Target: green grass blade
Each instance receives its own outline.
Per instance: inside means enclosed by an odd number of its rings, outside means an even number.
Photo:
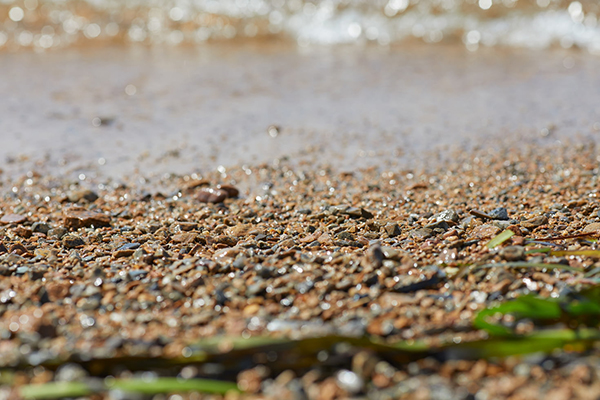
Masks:
[[[93,391],[86,383],[80,382],[49,382],[51,383],[26,385],[20,388],[20,396],[26,399],[53,399],[73,397],[79,397],[89,395],[93,393]]]
[[[145,394],[174,393],[188,392],[192,391],[204,393],[217,394],[224,394],[230,391],[241,392],[235,383],[223,381],[202,379],[183,379],[166,377],[151,379],[118,379],[109,385],[109,389],[115,389],[127,392],[131,392]]]
[[[550,255],[555,256],[586,256],[596,258],[600,258],[600,250],[558,250],[556,251],[552,251],[551,250]]]
[[[515,233],[509,229],[507,229],[502,232],[493,238],[487,243],[487,248],[492,249],[496,247],[515,235]]]
[[[521,268],[544,269],[552,270],[555,269],[561,269],[566,271],[577,272],[584,272],[580,269],[571,267],[567,265],[561,264],[537,263],[523,262],[517,261],[519,262],[495,263],[485,264],[478,267],[479,268],[492,268],[496,267],[513,268]]]

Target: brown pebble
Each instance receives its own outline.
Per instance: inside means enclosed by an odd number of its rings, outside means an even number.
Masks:
[[[171,239],[174,243],[181,243],[186,244],[193,243],[196,239],[198,235],[196,233],[188,232],[182,232],[172,236]]]
[[[198,201],[208,203],[220,203],[224,201],[228,196],[227,192],[224,190],[209,188],[202,188],[196,197]]]
[[[96,211],[89,211],[81,207],[72,207],[62,210],[65,217],[64,224],[67,229],[76,229],[82,227],[88,227],[92,226],[97,227],[101,227],[110,226],[110,216]]]
[[[501,230],[497,227],[492,225],[483,224],[485,225],[476,226],[471,233],[471,236],[475,237],[480,239],[493,237],[500,233]]]
[[[230,198],[234,198],[239,196],[239,190],[233,186],[232,185],[228,185],[224,184],[226,185],[217,185],[217,189],[222,190],[226,192],[228,197]]]
[[[524,221],[521,221],[520,225],[525,228],[530,229],[532,229],[548,223],[548,219],[547,217],[542,215],[543,216],[538,216],[528,219]]]
[[[74,235],[68,234],[70,235],[65,235],[62,240],[63,246],[67,248],[74,248],[79,247],[85,245],[85,243],[82,238],[76,235]]]
[[[27,219],[27,217],[19,214],[7,214],[0,218],[0,223],[3,224],[19,224],[25,222]]]
[[[588,233],[598,231],[600,231],[600,223],[596,222],[597,223],[593,223],[586,225],[582,231],[582,233]]]
[[[132,255],[136,251],[132,249],[124,249],[122,250],[118,250],[113,253],[113,258],[115,259],[124,257],[128,257]]]

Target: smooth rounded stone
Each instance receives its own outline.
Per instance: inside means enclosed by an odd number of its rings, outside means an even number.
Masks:
[[[397,223],[387,223],[384,227],[384,229],[389,236],[393,237],[397,236],[401,234],[401,229]]]
[[[84,200],[91,203],[97,200],[100,197],[94,191],[87,189],[81,190],[75,190],[68,192],[67,197],[68,201],[75,203]]]
[[[364,381],[362,377],[355,373],[351,371],[347,370],[340,370],[336,375],[336,380],[339,387],[348,392],[354,394],[360,393],[363,389],[364,385]]]
[[[203,188],[199,190],[199,191],[196,197],[198,201],[206,203],[220,203],[224,201],[228,196],[227,191],[219,189],[209,188]]]
[[[458,224],[459,220],[459,216],[457,212],[455,210],[451,209],[447,209],[439,213],[435,216],[437,222],[446,222],[452,225]]]
[[[540,215],[542,216],[537,216],[520,222],[520,226],[525,227],[523,228],[531,229],[544,225],[548,223],[548,218],[544,215]]]
[[[76,248],[85,245],[85,244],[84,240],[80,237],[76,235],[72,234],[68,234],[70,235],[65,235],[62,239],[63,246],[67,248]]]
[[[501,249],[499,253],[500,257],[507,261],[519,261],[525,259],[525,248],[522,246],[508,246]]]
[[[491,217],[496,220],[509,220],[508,212],[506,208],[504,207],[498,207],[487,213],[490,217]]]
[[[472,231],[470,236],[472,236],[479,239],[488,238],[494,237],[495,236],[501,232],[500,228],[497,227],[492,225],[486,224],[475,227]]]
[[[583,228],[582,233],[589,233],[593,232],[600,231],[600,223],[592,223],[587,225]]]
[[[29,272],[30,271],[30,267],[28,266],[19,266],[21,267],[17,267],[16,271],[15,269],[15,274],[18,275],[23,275]]]
[[[111,219],[110,216],[98,211],[89,211],[81,207],[71,207],[63,210],[64,218],[65,216],[64,225],[67,229],[76,229],[82,227],[103,227],[110,226]]]
[[[42,222],[37,222],[33,223],[31,228],[33,232],[46,234],[46,236],[51,228],[51,227],[48,223]]]
[[[62,238],[68,231],[66,228],[62,227],[56,227],[58,228],[54,228],[50,229],[47,233],[47,236],[53,238],[58,239],[62,239]]]
[[[431,237],[433,235],[433,231],[432,229],[427,227],[422,227],[424,228],[417,228],[410,232],[409,236],[412,238],[423,239]]]
[[[23,215],[17,214],[6,214],[0,218],[0,224],[8,225],[9,224],[19,224],[25,222],[27,219],[27,217]]]
[[[219,184],[216,189],[224,191],[227,193],[227,197],[231,198],[235,198],[239,196],[239,190],[235,187],[231,185],[225,184]]]

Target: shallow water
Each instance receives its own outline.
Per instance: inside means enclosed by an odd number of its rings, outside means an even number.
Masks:
[[[316,164],[329,164],[342,169],[369,166],[413,168],[431,166],[439,156],[448,157],[451,149],[463,149],[478,145],[493,147],[536,140],[546,144],[576,136],[594,137],[600,129],[600,74],[600,58],[576,51],[488,50],[472,53],[460,46],[395,46],[390,48],[345,46],[304,48],[278,44],[219,44],[196,47],[114,47],[66,50],[41,54],[26,52],[1,54],[0,99],[2,142],[0,160],[9,160],[2,168],[9,174],[23,172],[34,167],[44,170],[51,169],[76,176],[82,173],[111,177],[136,174],[190,173],[224,166],[268,162],[283,156]]]
[[[472,52],[482,47],[506,46],[524,48],[568,47],[577,46],[595,54],[600,53],[600,28],[598,24],[599,3],[592,0],[353,0],[218,0],[60,0],[4,0],[0,6],[0,48],[33,48],[37,50],[110,42],[178,45],[182,43],[195,44],[216,40],[235,41],[246,38],[274,38],[290,40],[304,47],[311,44],[374,43],[384,46],[409,40],[427,43],[461,43]]]

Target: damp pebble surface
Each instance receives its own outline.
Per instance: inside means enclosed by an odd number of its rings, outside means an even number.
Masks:
[[[0,369],[19,367],[14,385],[79,379],[93,373],[122,376],[133,373],[113,364],[97,373],[85,360],[139,357],[177,359],[195,354],[200,340],[224,339],[220,347],[227,355],[225,338],[269,337],[295,340],[334,336],[375,338],[383,343],[418,342],[430,347],[484,340],[489,334],[472,326],[476,313],[501,301],[530,294],[550,298],[589,284],[599,269],[594,257],[567,257],[528,251],[545,247],[549,237],[558,249],[595,250],[595,241],[568,237],[598,232],[598,164],[594,145],[577,148],[556,145],[540,152],[534,147],[458,154],[435,172],[375,168],[350,171],[286,161],[190,175],[175,175],[120,185],[95,184],[93,188],[75,191],[69,179],[40,174],[0,180],[0,338]],[[442,360],[431,358],[395,364],[342,342],[318,353],[314,364],[302,365],[278,361],[276,352],[256,354],[247,365],[222,358],[220,363],[185,367],[185,376],[235,380],[248,397],[284,398],[301,393],[308,398],[329,399],[353,396],[375,398],[530,398],[531,393],[552,394],[557,398],[588,398],[600,396],[597,353],[570,353],[497,359]],[[554,263],[572,268],[547,270],[511,267],[516,262]],[[514,234],[496,247],[487,246],[490,240],[509,228]],[[74,367],[53,368],[54,360],[73,361]]]

